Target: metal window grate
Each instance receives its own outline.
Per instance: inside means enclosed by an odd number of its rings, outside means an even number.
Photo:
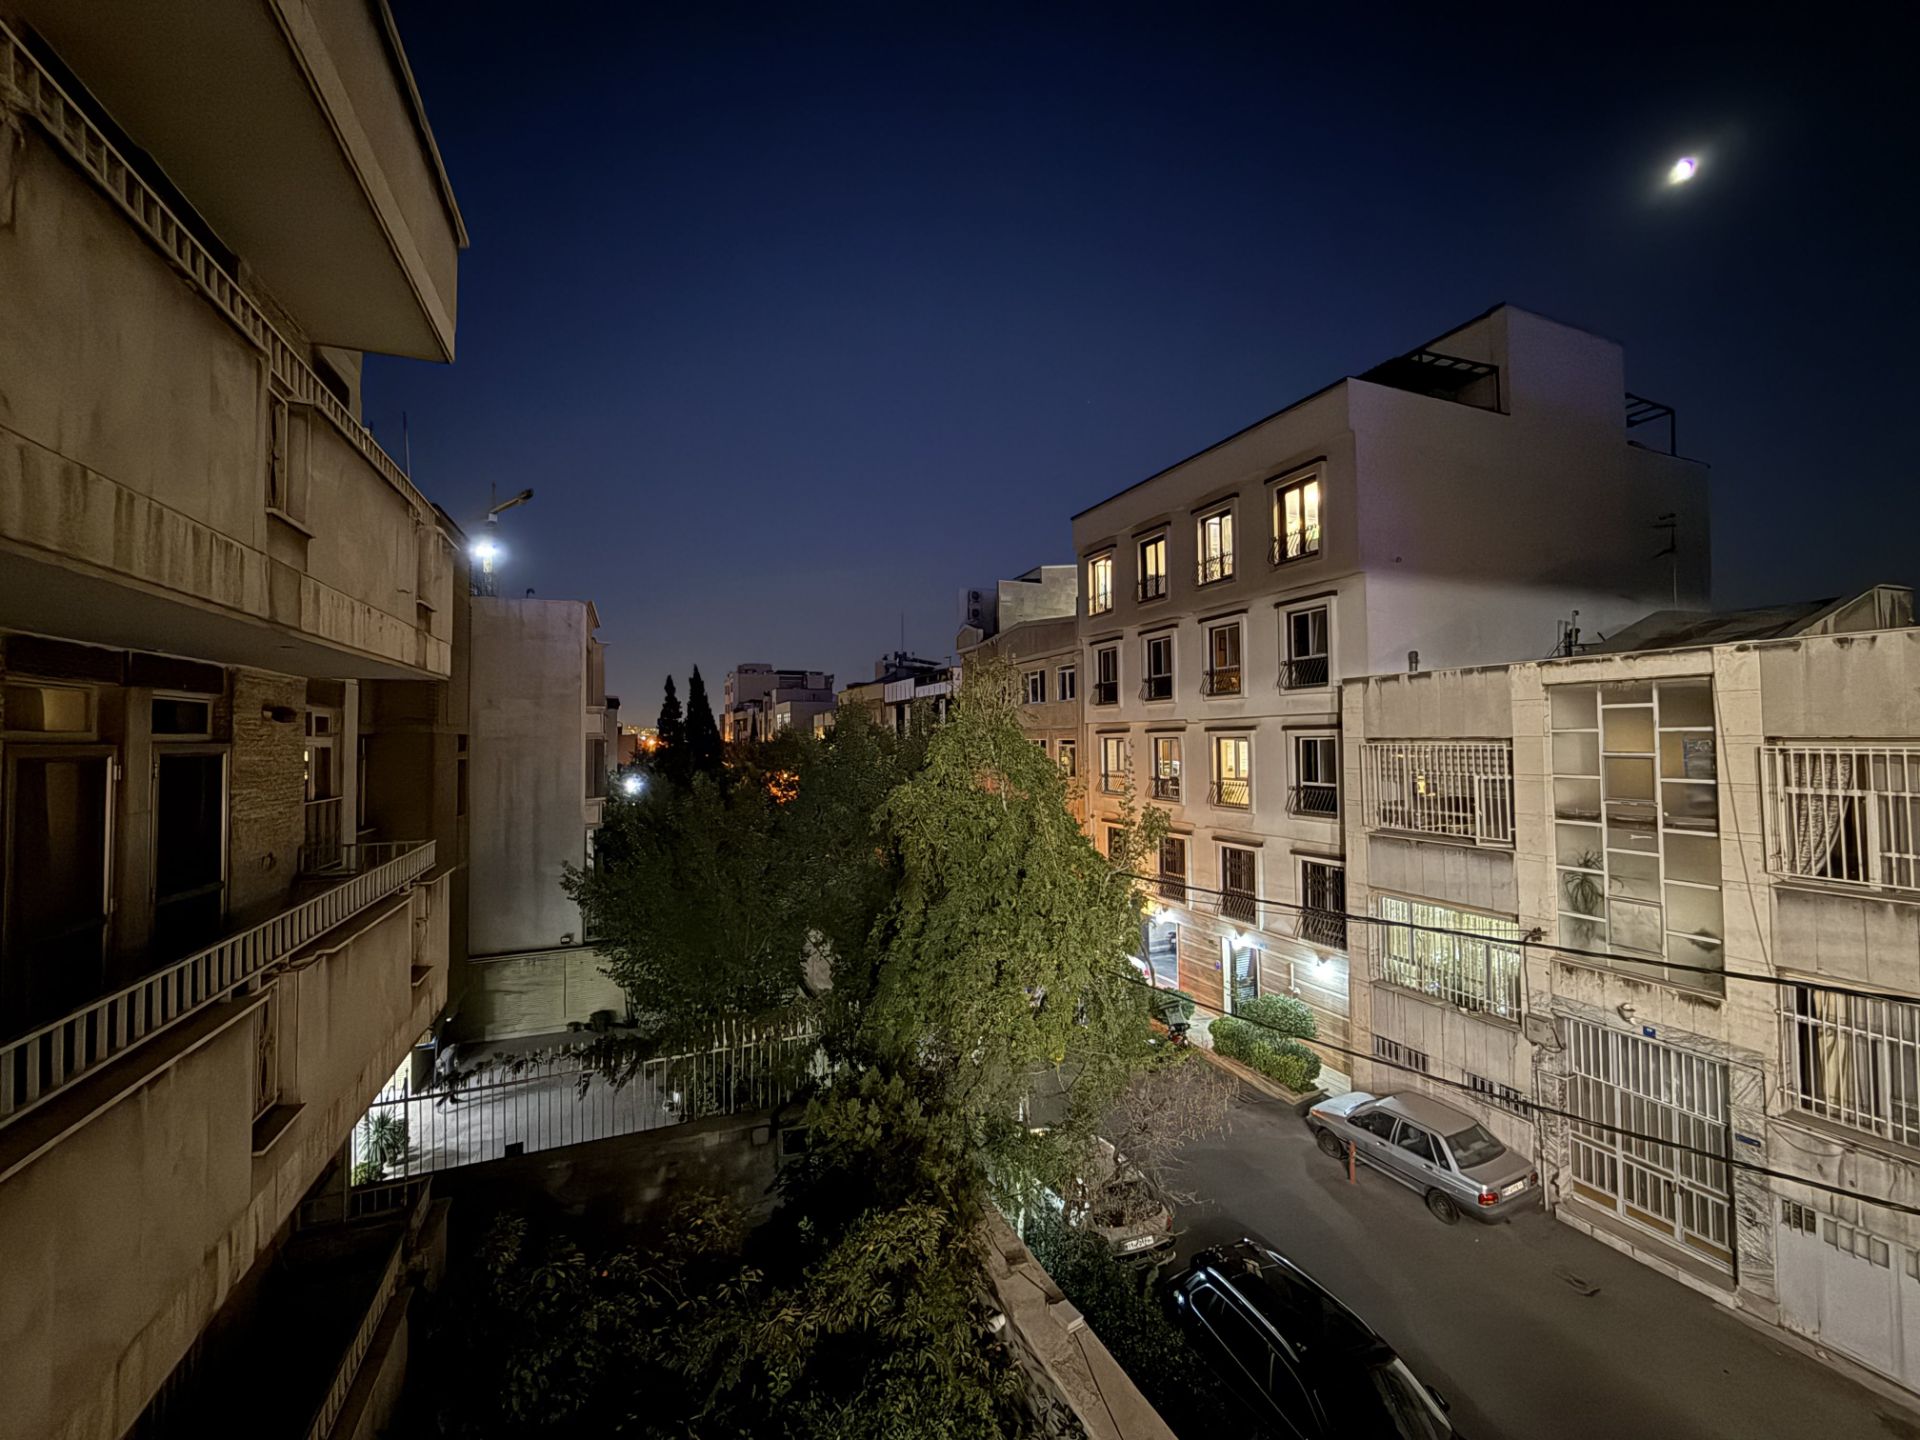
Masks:
[[[1523,1094],[1513,1087],[1468,1071],[1463,1071],[1469,1090],[1485,1099],[1489,1103],[1518,1116],[1531,1118],[1532,1107]]]
[[[1375,1056],[1388,1062],[1408,1068],[1423,1074],[1430,1073],[1430,1061],[1427,1053],[1376,1034],[1373,1041],[1373,1049]]]
[[[1483,845],[1510,847],[1513,842],[1512,746],[1510,742],[1368,741],[1362,748],[1364,822],[1368,827],[1452,836]]]
[[[1769,871],[1775,874],[1872,887],[1920,889],[1920,747],[1773,744],[1762,748]]]
[[[1803,986],[1794,987],[1783,1015],[1789,1059],[1790,1100],[1798,1109],[1833,1122],[1903,1144],[1920,1146],[1920,1004],[1900,1004]]]
[[[1286,690],[1326,688],[1329,678],[1329,661],[1327,656],[1319,655],[1286,660],[1281,663],[1279,680],[1281,688]]]
[[[1250,809],[1250,781],[1243,778],[1226,778],[1214,782],[1210,789],[1210,798],[1213,804],[1225,808]]]
[[[1377,895],[1374,902],[1374,915],[1389,923],[1374,928],[1373,952],[1375,978],[1433,996],[1463,1010],[1517,1021],[1521,1011],[1522,958],[1516,943],[1521,933],[1517,922],[1389,895]],[[1469,938],[1458,931],[1471,931],[1485,939]]]

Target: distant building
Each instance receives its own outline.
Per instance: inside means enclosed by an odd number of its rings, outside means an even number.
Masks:
[[[1536,1156],[1553,1213],[1687,1285],[1912,1390],[1920,1389],[1920,1219],[1819,1187],[1903,1199],[1920,1193],[1920,643],[1910,590],[1885,585],[1839,601],[1721,614],[1660,611],[1567,658],[1350,680],[1342,693],[1348,909],[1386,923],[1355,927],[1352,1047],[1364,1054],[1353,1080],[1369,1089],[1424,1089],[1473,1112],[1510,1146]]]
[[[1000,581],[992,592],[968,591],[964,597],[963,623],[955,640],[963,665],[977,658],[999,657],[1012,666],[1022,699],[1021,725],[1030,739],[1075,779],[1082,779],[1080,748],[1083,724],[1079,669],[1080,651],[1076,619],[1077,567],[1070,564],[1037,567],[1013,579]],[[1083,784],[1077,805],[1085,805]]]
[[[838,710],[863,709],[875,724],[904,735],[919,702],[934,707],[935,719],[944,719],[953,690],[957,667],[913,656],[903,651],[885,655],[876,662],[874,678],[845,686],[836,697]]]
[[[829,672],[776,668],[765,664],[745,664],[729,672],[724,683],[720,721],[722,739],[728,743],[766,740],[787,729],[811,732],[814,716],[830,712],[835,705],[834,676]]]

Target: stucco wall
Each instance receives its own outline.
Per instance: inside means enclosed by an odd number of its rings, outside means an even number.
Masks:
[[[598,951],[588,949],[468,962],[456,1029],[463,1038],[498,1038],[550,1034],[566,1030],[570,1022],[587,1023],[596,1011],[609,1010],[623,1018],[627,1008],[627,995],[606,974]]]

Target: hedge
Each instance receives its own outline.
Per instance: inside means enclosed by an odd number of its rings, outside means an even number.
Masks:
[[[1303,1092],[1312,1089],[1321,1067],[1320,1057],[1297,1039],[1276,1037],[1242,1017],[1227,1016],[1213,1020],[1208,1031],[1213,1049],[1218,1053],[1241,1062],[1292,1091]]]
[[[1289,995],[1270,994],[1236,1002],[1233,1015],[1255,1027],[1276,1043],[1282,1039],[1310,1040],[1317,1038],[1317,1020],[1311,1008],[1301,1000]]]

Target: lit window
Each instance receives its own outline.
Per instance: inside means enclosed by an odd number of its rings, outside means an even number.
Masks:
[[[1204,693],[1210,696],[1239,695],[1242,690],[1241,655],[1241,628],[1237,620],[1211,627],[1207,633],[1207,647],[1208,663],[1203,682]]]
[[[1203,517],[1198,523],[1198,539],[1199,557],[1197,574],[1198,582],[1203,585],[1231,578],[1234,570],[1233,514],[1230,508]]]
[[[1167,594],[1166,537],[1163,533],[1141,541],[1138,546],[1138,565],[1137,598],[1143,601],[1162,597]]]
[[[1109,553],[1093,557],[1087,563],[1087,574],[1088,614],[1093,615],[1109,612],[1113,607],[1113,556]]]
[[[1062,739],[1057,742],[1057,757],[1061,770],[1070,778],[1077,777],[1077,742],[1071,739]]]
[[[1281,487],[1275,491],[1273,559],[1276,563],[1317,555],[1321,548],[1321,479],[1316,475]]]
[[[1212,803],[1227,808],[1250,809],[1251,789],[1251,737],[1243,735],[1214,736],[1212,744],[1213,776]]]
[[[1125,736],[1114,735],[1102,737],[1101,746],[1101,789],[1108,793],[1119,793],[1124,791],[1128,767],[1127,740]]]
[[[1181,767],[1182,742],[1179,736],[1155,736],[1153,742],[1151,789],[1153,798],[1164,800],[1179,800],[1181,796]]]

